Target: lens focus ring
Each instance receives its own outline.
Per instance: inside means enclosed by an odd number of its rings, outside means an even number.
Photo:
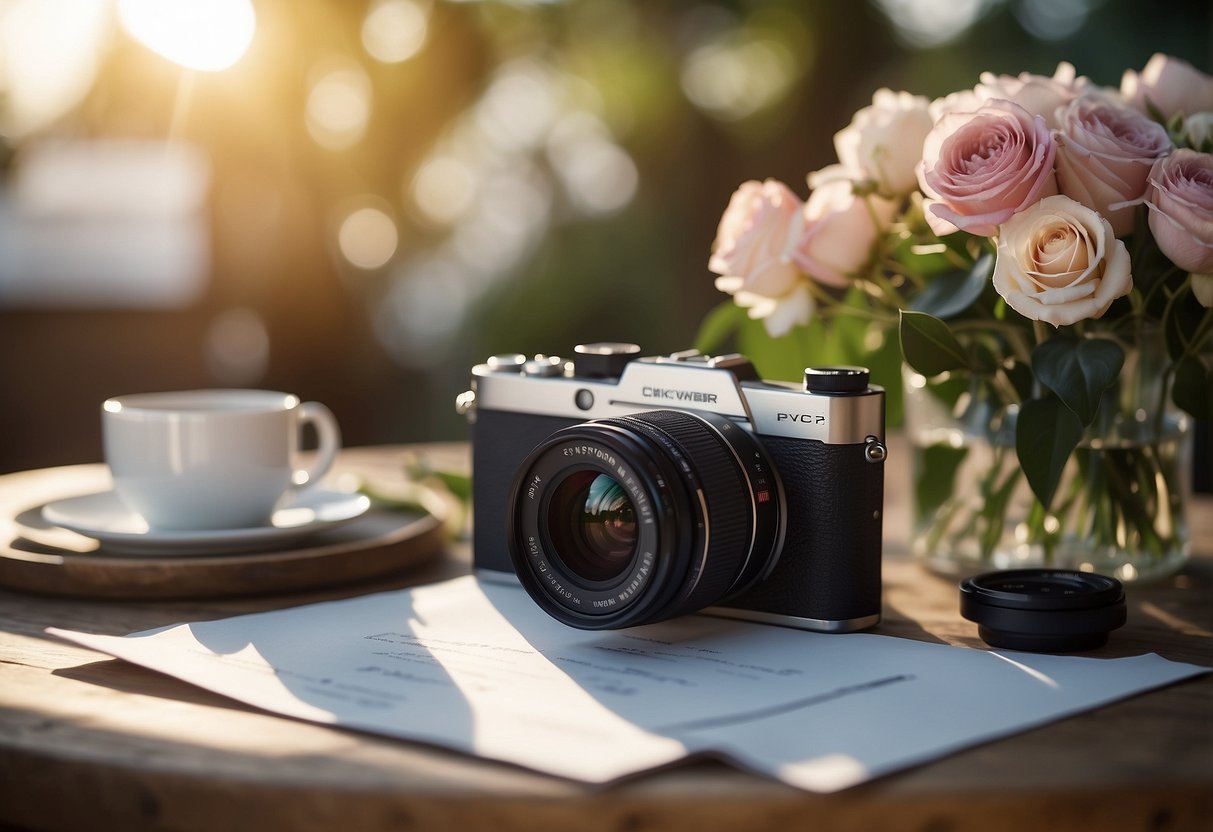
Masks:
[[[511,491],[507,530],[511,557],[521,584],[543,609],[566,624],[589,629],[625,627],[655,622],[709,606],[745,589],[770,572],[780,553],[785,525],[785,503],[778,477],[759,441],[730,420],[717,414],[676,411],[654,411],[574,425],[556,432],[524,460]],[[604,520],[636,519],[624,548],[580,533],[586,526],[569,525],[572,519],[586,520],[591,503],[583,494],[586,484],[602,479],[618,485],[634,514]]]
[[[753,522],[746,486],[734,456],[717,433],[706,427],[703,421],[688,413],[676,411],[654,411],[638,416],[606,421],[626,424],[661,441],[659,434],[676,446],[697,474],[706,510],[703,518],[705,541],[699,552],[702,559],[690,567],[699,574],[688,575],[684,593],[674,604],[696,610],[695,599],[707,597],[709,604],[727,594],[740,572],[738,560],[748,553]],[[681,614],[684,610],[679,609],[671,614]]]

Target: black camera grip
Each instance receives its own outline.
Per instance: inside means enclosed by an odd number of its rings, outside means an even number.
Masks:
[[[852,621],[881,613],[881,569],[884,462],[868,462],[863,444],[831,445],[797,439],[766,436],[761,437],[780,471],[787,499],[787,526],[782,557],[770,577],[751,590],[723,606],[830,621]]]

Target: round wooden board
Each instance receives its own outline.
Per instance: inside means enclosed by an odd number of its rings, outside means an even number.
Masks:
[[[178,599],[265,594],[331,586],[378,577],[422,564],[438,556],[444,545],[443,518],[435,514],[418,515],[374,508],[348,524],[319,533],[285,550],[223,555],[139,556],[109,554],[96,540],[50,526],[37,527],[38,507],[51,500],[99,491],[111,486],[107,466],[95,464],[34,470],[0,476],[0,586],[43,594],[110,599]]]

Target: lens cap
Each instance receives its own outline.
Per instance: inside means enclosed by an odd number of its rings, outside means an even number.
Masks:
[[[1121,581],[1103,575],[1069,570],[1039,569],[1023,569],[991,572],[965,579],[960,585],[960,611],[965,618],[979,624],[979,636],[990,646],[1032,652],[1070,652],[1094,649],[1106,643],[1109,632],[1123,625],[1126,619],[1125,595]]]

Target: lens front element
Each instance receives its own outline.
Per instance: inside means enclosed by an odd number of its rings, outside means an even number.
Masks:
[[[782,548],[786,510],[781,482],[760,443],[739,425],[718,414],[663,410],[582,423],[556,432],[530,454],[520,468],[511,492],[508,535],[511,558],[521,584],[541,607],[563,623],[586,629],[618,628],[651,623],[707,607],[748,588],[771,572]]]
[[[572,573],[590,583],[602,583],[621,577],[634,556],[639,537],[635,508],[621,484],[614,477],[592,470],[574,471],[555,486],[546,513],[547,538],[565,566]]]

